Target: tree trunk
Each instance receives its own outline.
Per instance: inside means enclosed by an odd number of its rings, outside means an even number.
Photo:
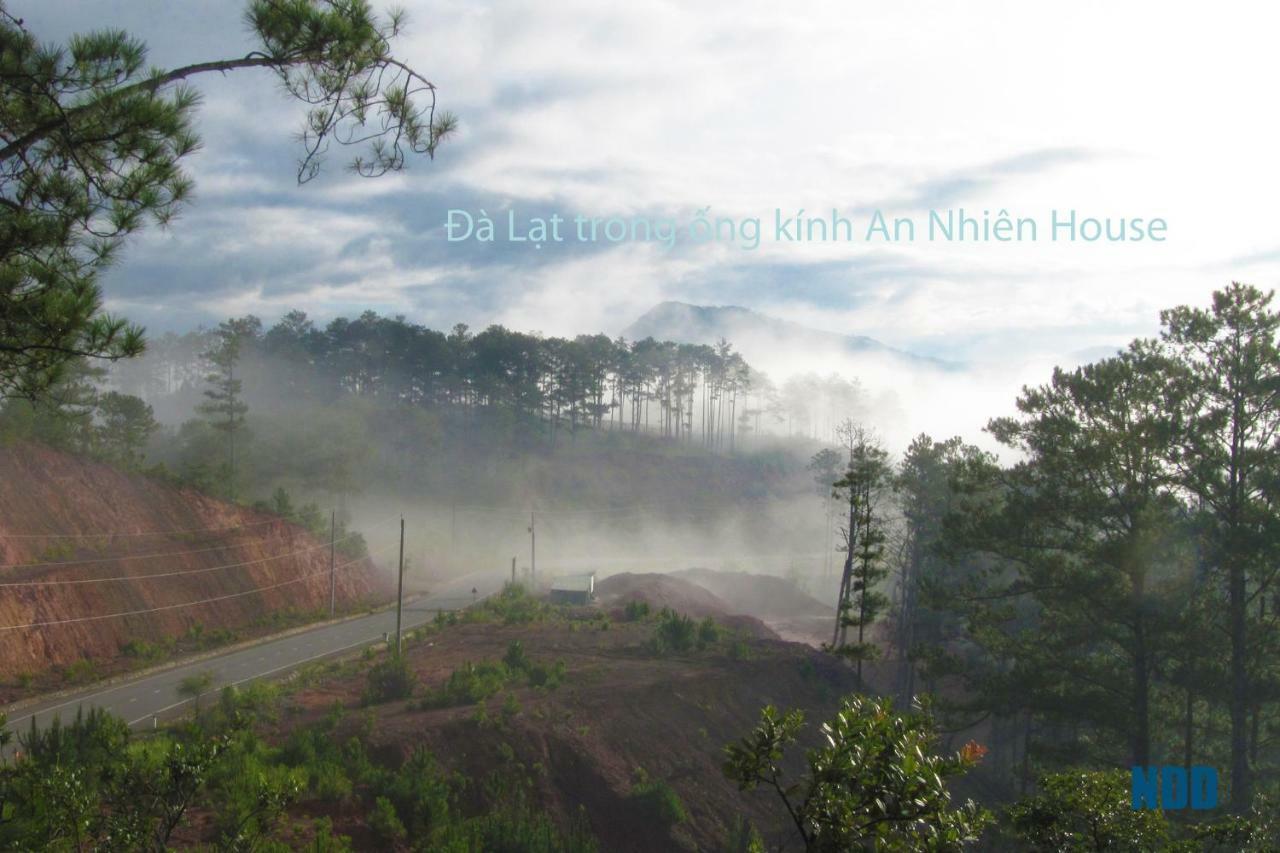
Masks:
[[[1148,651],[1146,645],[1145,626],[1140,616],[1136,627],[1135,650],[1133,662],[1133,713],[1134,717],[1131,744],[1132,764],[1144,767],[1150,766],[1150,671]]]
[[[1246,662],[1247,645],[1246,626],[1246,587],[1244,567],[1238,556],[1232,555],[1229,568],[1229,626],[1231,647],[1230,660],[1230,701],[1231,809],[1238,814],[1246,811],[1251,803],[1248,754],[1248,718],[1249,696]]]

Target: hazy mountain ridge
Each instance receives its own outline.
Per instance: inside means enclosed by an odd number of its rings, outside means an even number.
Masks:
[[[623,330],[623,336],[632,341],[650,337],[660,340],[672,340],[680,343],[711,344],[724,337],[736,345],[749,341],[772,340],[795,346],[802,345],[836,349],[852,355],[878,355],[902,360],[914,366],[941,369],[959,369],[957,363],[900,350],[867,336],[841,334],[812,328],[757,312],[740,306],[706,306],[674,301],[664,301],[646,312]]]

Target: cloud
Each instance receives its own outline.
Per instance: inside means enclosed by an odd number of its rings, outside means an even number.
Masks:
[[[104,281],[110,305],[159,329],[215,321],[228,312],[256,311],[268,318],[296,305],[322,317],[375,307],[438,326],[498,321],[551,333],[618,331],[658,299],[740,304],[823,329],[874,337],[899,347],[978,364],[1037,365],[1153,332],[1161,306],[1206,300],[1209,289],[1241,276],[1266,287],[1280,282],[1280,251],[1274,250],[1273,189],[1280,181],[1274,145],[1280,119],[1265,109],[1277,11],[1226,2],[1211,16],[1165,6],[1156,20],[1143,8],[1086,1],[1070,11],[990,0],[972,5],[817,2],[795,10],[764,2],[609,4],[578,0],[554,4],[411,0],[408,31],[395,50],[437,84],[442,106],[461,115],[461,130],[431,161],[416,159],[405,173],[367,182],[343,173],[341,152],[334,151],[320,180],[297,187],[295,133],[304,114],[265,72],[200,77],[202,151],[192,159],[197,199],[169,231],[145,234]],[[954,207],[1040,217],[1057,207],[1088,215],[1166,217],[1170,241],[1136,246],[943,244],[762,246],[759,251],[568,243],[539,250],[511,241],[448,243],[441,229],[448,209],[687,217],[708,205],[714,215],[768,217],[774,209],[893,214]],[[90,6],[70,0],[9,0],[42,39],[57,40],[97,25],[121,26],[148,41],[158,66],[243,54],[252,48],[236,7],[185,0],[114,0]]]

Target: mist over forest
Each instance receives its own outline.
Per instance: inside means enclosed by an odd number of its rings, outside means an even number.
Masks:
[[[381,9],[366,0],[245,0],[238,19],[218,4],[0,4],[0,850],[473,853],[960,851],[1280,851],[1280,321],[1270,223],[1276,127],[1264,104],[1275,29],[1257,9],[1157,16],[1119,8],[1035,9],[780,7],[440,4]],[[576,211],[606,238],[575,243],[534,230],[551,210]],[[469,209],[485,218],[487,239],[453,240],[446,219]],[[1044,210],[1071,216],[1070,236],[1022,237]],[[913,223],[967,216],[974,228],[918,241]],[[530,216],[528,237],[491,238],[518,208]],[[635,237],[650,219],[673,223],[671,241]],[[759,232],[767,210],[806,231]],[[281,171],[283,126],[293,124],[293,162]],[[1135,108],[1131,79],[1160,80]]]

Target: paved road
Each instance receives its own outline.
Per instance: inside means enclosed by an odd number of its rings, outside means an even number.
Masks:
[[[73,717],[78,707],[101,707],[122,717],[131,725],[148,724],[156,714],[162,718],[180,713],[191,700],[180,696],[177,689],[184,678],[207,671],[215,675],[212,690],[286,672],[308,662],[352,651],[382,640],[385,633],[395,631],[395,609],[338,623],[321,626],[161,671],[105,687],[88,688],[83,692],[11,711],[8,727],[16,735],[29,728],[32,716],[41,727],[60,714],[64,721]],[[406,603],[401,623],[405,631],[432,620],[438,610],[461,609],[473,603],[476,597],[485,597],[501,590],[502,576],[476,574],[447,583],[437,591]],[[473,587],[479,595],[472,596]]]

